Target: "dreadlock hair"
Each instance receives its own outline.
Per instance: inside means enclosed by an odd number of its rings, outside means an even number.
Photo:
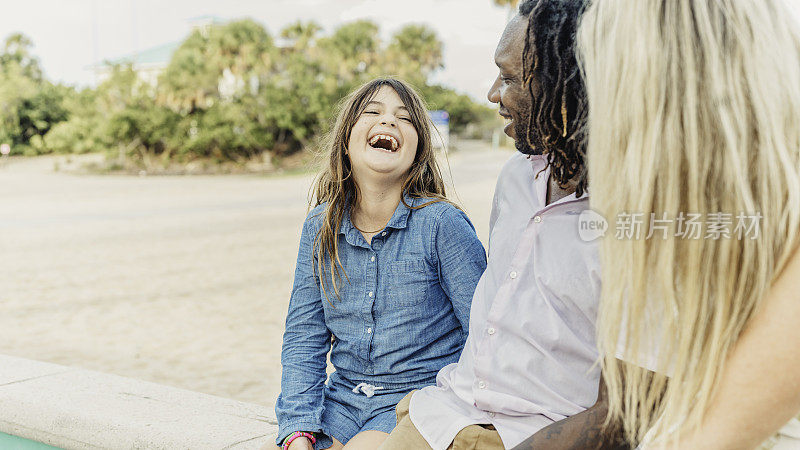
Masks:
[[[580,18],[586,6],[586,0],[524,0],[519,7],[519,15],[529,18],[523,54],[523,79],[532,101],[532,106],[528,119],[526,140],[532,148],[540,147],[545,155],[553,178],[562,188],[572,180],[577,178],[576,196],[581,196],[587,189],[587,170],[584,162],[585,152],[585,127],[587,112],[586,93],[575,51],[575,37]]]

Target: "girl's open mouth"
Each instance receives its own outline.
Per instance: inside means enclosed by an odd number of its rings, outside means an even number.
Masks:
[[[382,149],[391,152],[395,152],[399,148],[399,144],[397,140],[392,136],[385,134],[375,134],[368,142],[370,146],[376,149]]]

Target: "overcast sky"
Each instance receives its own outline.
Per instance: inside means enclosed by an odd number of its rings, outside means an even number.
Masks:
[[[14,32],[22,32],[34,42],[34,54],[39,58],[48,79],[74,85],[91,85],[94,74],[87,68],[96,62],[114,59],[166,43],[183,40],[190,31],[189,19],[204,15],[213,15],[225,20],[250,17],[262,23],[274,37],[283,26],[299,19],[316,21],[323,26],[325,33],[330,33],[337,25],[357,19],[368,18],[379,24],[383,39],[407,23],[425,23],[433,28],[444,43],[445,68],[437,74],[435,80],[469,94],[479,100],[485,100],[485,93],[497,73],[493,61],[494,49],[506,22],[507,10],[495,6],[491,0],[174,0],[0,0],[0,39]]]

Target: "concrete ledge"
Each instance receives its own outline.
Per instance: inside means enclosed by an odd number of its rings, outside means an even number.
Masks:
[[[274,440],[278,426],[271,408],[108,374],[0,355],[0,431],[66,449],[257,449]]]

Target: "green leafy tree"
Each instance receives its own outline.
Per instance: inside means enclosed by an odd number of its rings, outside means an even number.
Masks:
[[[476,124],[490,122],[497,116],[493,109],[475,102],[468,95],[460,94],[451,89],[436,85],[431,86],[427,86],[422,89],[422,94],[425,98],[429,107],[433,110],[447,110],[450,116],[450,131],[454,133],[459,133],[463,132],[468,124],[474,123]]]
[[[65,106],[65,100],[74,94],[74,90],[65,86],[55,85],[43,79],[38,61],[30,52],[32,43],[26,36],[17,33],[11,35],[5,40],[0,58],[0,142],[12,144],[12,153],[33,155],[47,152],[43,138],[54,125],[67,119],[70,113]]]
[[[376,52],[379,48],[379,41],[376,36],[377,36],[379,29],[375,23],[368,20],[359,20],[338,27],[331,36],[320,40],[320,45],[327,49],[331,50],[335,56],[348,63],[355,63],[368,62],[374,57]]]
[[[332,114],[335,103],[340,97],[338,93],[341,88],[337,79],[332,76],[319,61],[310,60],[302,53],[286,55],[282,62],[280,72],[264,85],[258,96],[258,101],[263,105],[261,118],[275,130],[275,153],[280,154],[290,153],[308,145],[315,136],[325,130],[327,122]]]
[[[174,53],[169,64],[159,80],[159,99],[161,103],[182,111],[191,112],[200,107],[206,106],[217,94],[219,79],[222,73],[208,64],[209,60],[208,39],[198,29],[190,35]]]
[[[280,35],[283,38],[292,41],[294,50],[307,50],[315,41],[318,34],[322,31],[322,27],[315,22],[311,21],[307,22],[297,21],[287,26],[281,30]]]
[[[220,27],[212,27],[209,34],[209,51],[211,58],[210,62],[212,67],[219,71],[230,70],[235,76],[245,76],[255,72],[261,72],[269,69],[274,58],[274,44],[272,38],[261,25],[250,19],[246,19],[229,23]]]
[[[170,109],[180,116],[177,121],[169,121],[175,128],[171,130],[176,138],[172,147],[156,146],[156,151],[185,160],[196,158],[211,158],[221,161],[245,158],[264,151],[272,145],[274,128],[261,111],[257,99],[274,73],[278,52],[272,39],[263,27],[254,21],[248,19],[195,31],[176,51],[169,65],[159,80],[157,104]],[[128,127],[132,130],[143,130],[139,128]]]
[[[321,51],[320,58],[326,73],[334,76],[340,88],[340,93],[344,95],[352,87],[363,81],[369,76],[367,69],[377,67],[379,60],[380,41],[377,36],[379,29],[375,23],[367,20],[360,20],[339,26],[331,36],[321,38],[316,42]]]
[[[193,31],[175,52],[155,87],[143,81],[129,64],[114,67],[110,77],[94,89],[77,90],[47,83],[30,51],[31,43],[22,35],[12,35],[0,56],[0,139],[13,143],[15,153],[84,152],[104,149],[126,164],[133,162],[147,167],[201,159],[221,162],[241,161],[266,152],[280,157],[312,146],[330,128],[338,101],[358,85],[377,76],[398,75],[418,87],[432,109],[445,109],[450,113],[452,132],[463,132],[470,123],[487,123],[493,115],[491,110],[448,88],[430,83],[430,76],[443,67],[442,44],[434,30],[424,25],[406,25],[382,43],[377,25],[367,20],[345,23],[326,36],[316,22],[294,22],[280,31],[281,41],[278,47],[263,26],[249,19]]]
[[[168,66],[159,80],[159,102],[178,111],[190,113],[196,110],[209,108],[220,99],[220,83],[226,75],[232,80],[242,80],[236,94],[243,94],[247,84],[252,78],[269,71],[275,56],[275,51],[272,39],[261,25],[248,18],[221,26],[211,26],[207,32],[200,30],[194,31],[175,52]]]
[[[252,121],[251,110],[244,105],[233,103],[218,103],[210,108],[192,116],[188,121],[185,117],[178,126],[179,134],[187,136],[178,148],[179,155],[181,160],[189,160],[197,158],[209,158],[218,162],[243,160],[261,153],[267,150],[272,141],[271,136],[265,128]]]
[[[434,30],[424,25],[416,25],[412,24],[402,28],[392,36],[386,52],[385,68],[417,85],[424,85],[431,74],[444,66],[442,52],[442,44]]]
[[[68,97],[65,101],[64,106],[69,112],[70,116],[68,120],[55,124],[44,137],[44,147],[49,151],[56,153],[86,153],[103,150],[108,147],[109,143],[102,131],[106,119],[98,108],[99,104],[97,99],[98,95],[96,89],[83,89]]]
[[[27,143],[31,148],[31,153],[47,153],[48,151],[44,145],[43,138],[53,126],[68,119],[69,113],[64,104],[66,98],[73,94],[73,89],[49,83],[42,83],[31,97],[23,99],[19,112],[19,125],[21,133],[19,137],[23,143]]]
[[[44,136],[44,147],[50,151],[58,153],[83,153],[128,146],[130,142],[120,142],[119,137],[125,135],[114,128],[119,124],[115,121],[117,117],[129,108],[148,108],[152,101],[153,89],[141,81],[130,65],[118,65],[113,67],[110,76],[95,89],[85,89],[76,93],[65,101],[65,106],[70,113],[68,120],[57,124]],[[128,151],[122,151],[123,155]]]
[[[12,144],[12,153],[19,154],[23,152],[28,143],[24,136],[20,119],[25,113],[24,108],[27,100],[36,95],[37,83],[33,80],[24,76],[18,67],[4,67],[0,74],[0,142]]]
[[[42,81],[42,73],[38,59],[32,55],[31,50],[33,43],[28,37],[20,33],[14,33],[7,37],[3,46],[3,51],[0,55],[0,66],[3,71],[17,69],[20,75],[33,80],[38,81]]]

